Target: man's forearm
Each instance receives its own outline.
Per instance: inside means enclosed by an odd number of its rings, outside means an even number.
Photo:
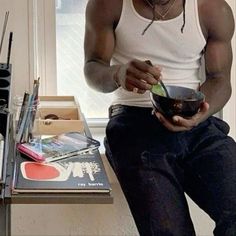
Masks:
[[[209,108],[208,113],[206,118],[218,112],[222,109],[229,99],[231,95],[231,87],[230,82],[227,82],[223,81],[223,78],[210,78],[212,79],[207,79],[201,87],[201,89],[200,90],[205,94],[206,98],[206,102],[210,103],[209,104]]]
[[[111,66],[99,61],[88,61],[90,62],[86,62],[84,69],[86,80],[89,86],[101,92],[106,93],[112,92],[118,88],[118,85],[115,80],[115,75],[119,67],[118,65]]]

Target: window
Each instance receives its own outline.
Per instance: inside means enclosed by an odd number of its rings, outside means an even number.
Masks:
[[[84,62],[84,53],[83,48],[85,21],[85,11],[87,0],[56,0],[55,9],[56,7],[56,40],[57,70],[57,95],[72,95],[76,96],[81,106],[82,110],[87,118],[103,118],[107,117],[107,110],[110,103],[110,94],[106,94],[100,93],[88,87],[84,78],[83,68]]]

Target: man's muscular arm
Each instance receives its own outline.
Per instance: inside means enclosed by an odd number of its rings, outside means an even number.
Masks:
[[[117,87],[116,83],[113,79],[118,68],[118,66],[110,66],[110,62],[113,52],[115,43],[114,26],[115,28],[116,19],[119,14],[121,10],[121,1],[117,0],[98,0],[100,1],[93,0],[89,0],[87,5],[86,12],[85,41],[84,39],[85,62],[84,71],[86,78],[88,84],[95,89],[99,91],[106,92],[110,92],[116,89]]]
[[[89,0],[86,11],[86,26],[84,47],[85,51],[85,63],[84,70],[87,82],[90,86],[97,90],[105,93],[112,92],[120,86],[129,91],[133,91],[134,88],[138,89],[138,93],[143,93],[147,90],[150,90],[153,84],[156,84],[160,76],[160,69],[151,66],[145,63],[145,61],[141,61],[134,58],[125,64],[119,65],[110,65],[110,61],[114,51],[115,43],[115,28],[119,21],[122,5],[122,0]]]
[[[188,119],[184,119],[183,117],[175,116],[172,121],[167,120],[162,114],[156,113],[157,116],[166,128],[175,132],[180,131],[189,130],[196,126],[210,116],[221,110],[229,99],[231,95],[231,87],[230,76],[232,61],[232,56],[231,41],[234,31],[234,21],[232,12],[227,3],[223,0],[199,0],[200,4],[199,9],[199,13],[201,20],[202,28],[206,38],[207,42],[204,54],[205,58],[206,76],[206,80],[202,85],[200,89],[206,96],[206,102],[202,106],[201,110],[194,116]]]
[[[201,86],[201,90],[206,96],[206,100],[209,104],[209,108],[203,119],[221,110],[229,99],[231,95],[231,86],[230,77],[232,61],[232,54],[231,41],[234,31],[234,21],[232,12],[230,8],[226,2],[222,0],[209,0],[205,2],[206,7],[202,9],[203,20],[208,32],[207,45],[205,51],[206,79],[205,83]]]

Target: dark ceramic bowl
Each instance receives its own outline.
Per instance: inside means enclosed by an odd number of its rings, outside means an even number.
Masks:
[[[167,117],[171,117],[175,115],[178,115],[184,117],[190,117],[197,113],[199,110],[201,104],[204,100],[205,98],[204,94],[199,91],[196,91],[192,89],[184,87],[174,86],[169,86],[167,85],[166,87],[169,94],[169,97],[168,97],[154,93],[151,90],[150,94],[151,100],[155,109]]]

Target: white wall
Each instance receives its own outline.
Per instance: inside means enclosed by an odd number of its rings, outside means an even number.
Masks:
[[[236,54],[236,34],[235,32],[234,37],[232,43],[233,52],[234,56],[232,68],[231,77],[232,87],[233,89],[231,98],[225,107],[223,111],[223,119],[229,123],[231,128],[230,134],[236,141],[236,62],[235,58]],[[233,11],[234,15],[234,18],[236,15],[236,1],[234,0],[227,0]]]
[[[6,63],[9,32],[11,31],[14,33],[13,38],[12,48],[11,63],[13,64],[12,87],[12,94],[23,94],[24,90],[29,90],[30,86],[30,82],[29,49],[29,34],[28,11],[28,0],[0,0],[0,31],[2,34],[2,28],[6,10],[9,11],[9,17],[7,31],[5,35],[5,39],[4,41],[2,54],[0,60],[0,62]]]

